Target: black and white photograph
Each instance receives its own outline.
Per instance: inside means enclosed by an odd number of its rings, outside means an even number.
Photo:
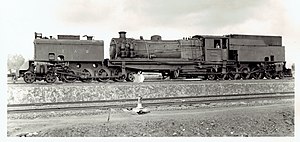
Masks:
[[[174,141],[276,141],[295,142],[299,137],[296,122],[299,106],[297,99],[297,71],[300,49],[299,44],[300,30],[299,1],[293,0],[25,0],[4,0],[0,7],[1,49],[2,79],[1,116],[1,141]]]

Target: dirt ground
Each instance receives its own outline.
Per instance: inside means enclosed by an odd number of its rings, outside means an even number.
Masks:
[[[30,134],[37,137],[187,137],[222,137],[226,136],[233,137],[248,137],[271,136],[294,136],[294,103],[282,103],[280,104],[275,104],[259,106],[226,107],[216,108],[177,110],[152,111],[149,113],[142,115],[138,115],[122,111],[111,113],[109,122],[107,121],[108,117],[108,113],[104,113],[99,115],[68,116],[62,117],[41,118],[31,119],[7,119],[7,137],[14,137],[21,134]]]

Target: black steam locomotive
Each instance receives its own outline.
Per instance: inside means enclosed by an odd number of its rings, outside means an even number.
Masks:
[[[44,37],[39,33],[35,33],[34,48],[34,60],[29,61],[29,68],[26,70],[20,70],[19,73],[26,83],[32,83],[38,80],[44,80],[49,83],[53,83],[58,79],[64,82],[73,82],[77,81],[88,82],[95,80],[100,82],[104,82],[109,80],[120,81],[133,81],[135,74],[140,71],[147,72],[156,72],[161,73],[163,77],[169,77],[175,79],[179,77],[193,78],[202,77],[208,80],[223,80],[275,78],[282,78],[290,74],[290,70],[285,68],[285,48],[282,44],[282,36],[240,35],[235,34],[220,36],[196,35],[190,38],[185,38],[178,40],[162,40],[162,36],[156,35],[152,36],[150,40],[144,40],[142,36],[140,39],[126,38],[126,32],[121,31],[118,38],[112,38],[110,45],[110,59],[104,59],[104,42],[101,40],[93,40],[93,36],[85,36],[87,40],[80,40],[80,35],[58,35],[57,39],[51,37],[49,38]]]

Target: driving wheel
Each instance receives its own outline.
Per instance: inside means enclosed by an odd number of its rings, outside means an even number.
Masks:
[[[80,78],[80,82],[81,81],[85,83],[87,83],[92,82],[92,78],[88,78],[92,76],[90,72],[86,69],[85,68],[82,72],[83,76],[83,78]]]
[[[104,69],[100,69],[98,72],[98,77],[101,77],[96,79],[96,80],[100,82],[107,82],[109,79],[109,73]]]
[[[48,83],[54,83],[56,80],[57,79],[55,73],[52,72],[48,72],[46,75],[45,81]]]
[[[62,75],[62,77],[63,81],[67,83],[71,83],[75,82],[77,78],[75,76],[75,72],[73,71],[68,71],[67,74]]]
[[[112,76],[119,76],[115,78],[112,80],[119,82],[123,82],[126,78],[126,76],[124,75],[122,75],[122,73],[121,69],[114,69],[112,74],[114,75]]]

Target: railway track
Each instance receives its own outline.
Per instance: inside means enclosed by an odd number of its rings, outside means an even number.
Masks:
[[[177,105],[185,105],[200,104],[204,104],[218,102],[225,102],[240,101],[251,100],[282,99],[294,99],[294,92],[274,92],[270,93],[264,93],[242,94],[238,94],[218,95],[196,96],[173,97],[155,98],[143,98],[143,106],[156,106]],[[98,109],[105,110],[111,108],[131,108],[136,106],[137,99],[122,99],[118,100],[107,100],[91,101],[69,102],[46,103],[26,104],[11,104],[7,105],[7,114],[14,113],[26,113],[39,112],[58,111],[81,110],[94,109]]]
[[[253,82],[291,82],[295,80],[292,78],[286,78],[284,79],[269,79],[249,80],[211,80],[193,79],[154,79],[149,79],[144,81],[144,83],[158,83],[165,82],[163,83],[176,82],[195,82],[212,83],[216,82],[225,83],[234,83]],[[82,85],[91,84],[104,84],[108,83],[121,84],[129,84],[134,82],[112,82],[114,81],[104,83],[102,82],[95,82],[87,83],[79,82],[69,83],[57,82],[50,84],[52,83],[47,83],[43,81],[39,82],[31,83],[33,84],[28,84],[22,81],[18,82],[14,82],[16,83],[11,82],[7,82],[7,84],[12,85],[29,85],[27,86],[34,85],[59,85],[64,84],[68,85],[77,84],[84,84]]]

